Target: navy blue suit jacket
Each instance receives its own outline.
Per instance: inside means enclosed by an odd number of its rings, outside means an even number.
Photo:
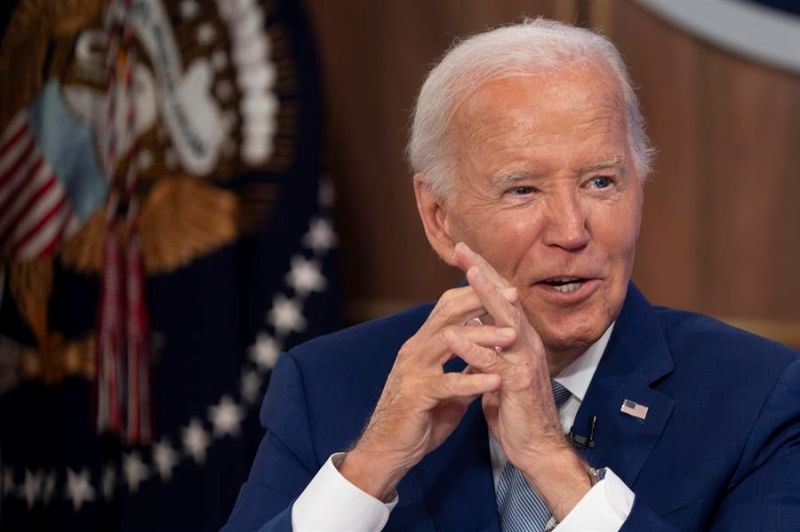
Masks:
[[[631,284],[624,306],[574,423],[576,432],[585,434],[593,415],[597,417],[594,448],[579,449],[587,461],[597,467],[609,466],[636,494],[634,507],[622,530],[738,530],[800,531],[800,363],[797,352],[699,315],[651,306]],[[430,304],[311,341],[281,356],[273,374],[261,414],[267,433],[225,531],[290,530],[291,504],[331,454],[346,449],[356,440],[377,401],[399,347],[421,326],[432,308]],[[399,501],[384,530],[401,531],[499,531],[485,420],[477,400],[451,437],[408,473],[398,486]],[[619,412],[625,398],[649,407],[645,421]],[[460,360],[450,362],[451,369],[459,369]]]

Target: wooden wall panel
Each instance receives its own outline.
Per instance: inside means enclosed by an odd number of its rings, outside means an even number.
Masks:
[[[688,308],[750,323],[770,319],[790,324],[800,317],[800,283],[793,281],[800,269],[800,178],[800,76],[758,64],[716,48],[679,30],[631,0],[616,2],[599,1],[593,15],[602,13],[602,29],[621,49],[640,88],[640,94],[652,139],[659,150],[654,181],[648,187],[635,278],[654,301],[669,305]],[[800,330],[786,332],[796,339]]]
[[[750,316],[783,317],[800,317],[800,283],[794,282],[800,270],[800,178],[800,79],[739,61],[719,53],[709,53],[706,62],[706,99],[708,107],[707,177],[710,183],[708,219],[704,221],[710,229],[712,246],[707,287],[714,297],[709,308],[711,312]]]
[[[800,178],[800,78],[721,51],[663,21],[632,0],[439,0],[342,1],[306,0],[321,57],[329,167],[336,182],[339,202],[337,216],[349,313],[353,321],[375,316],[436,296],[461,277],[439,262],[427,245],[416,214],[408,169],[403,154],[412,102],[429,65],[445,51],[452,39],[529,16],[542,15],[599,27],[621,50],[637,83],[649,131],[658,151],[653,179],[647,190],[642,231],[634,277],[654,302],[725,316],[800,343],[800,284],[795,281],[800,268]]]
[[[675,39],[673,30],[654,18],[626,9],[615,9],[611,12],[597,8],[592,11],[593,19],[602,18],[603,22],[598,24],[612,39],[622,52],[638,90],[650,137],[657,150],[653,174],[646,190],[644,212],[634,277],[651,299],[666,304],[699,309],[703,290],[703,272],[699,265],[703,263],[706,243],[703,233],[697,230],[696,221],[702,214],[704,207],[705,187],[701,175],[700,132],[697,128],[698,116],[702,115],[702,97],[698,85],[687,81],[695,78],[702,66],[696,45],[691,39]]]

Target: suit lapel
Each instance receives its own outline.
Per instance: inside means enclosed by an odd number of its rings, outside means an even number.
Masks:
[[[426,497],[429,512],[437,530],[474,530],[499,532],[495,494],[488,445],[488,430],[481,408],[480,401],[476,400],[470,407],[458,427],[442,446],[428,455],[412,472]]]
[[[585,458],[595,467],[610,467],[628,486],[632,486],[664,429],[675,405],[670,398],[651,388],[652,384],[672,371],[673,363],[661,326],[654,311],[635,286],[631,283],[623,310],[617,321],[611,338],[576,417],[573,429],[577,434],[587,435],[593,417],[597,418],[593,448],[579,448]],[[621,412],[622,403],[628,399],[648,408],[644,419]]]

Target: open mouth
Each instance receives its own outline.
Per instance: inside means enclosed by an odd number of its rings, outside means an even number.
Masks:
[[[586,278],[574,277],[559,277],[545,280],[543,283],[551,287],[558,292],[563,294],[567,294],[575,291],[581,287],[586,282]]]

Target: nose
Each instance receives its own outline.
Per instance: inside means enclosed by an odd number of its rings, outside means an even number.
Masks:
[[[585,247],[589,242],[591,235],[589,230],[587,213],[574,193],[565,193],[553,198],[549,202],[546,222],[543,233],[543,240],[546,245],[558,247],[568,251],[576,251]]]

